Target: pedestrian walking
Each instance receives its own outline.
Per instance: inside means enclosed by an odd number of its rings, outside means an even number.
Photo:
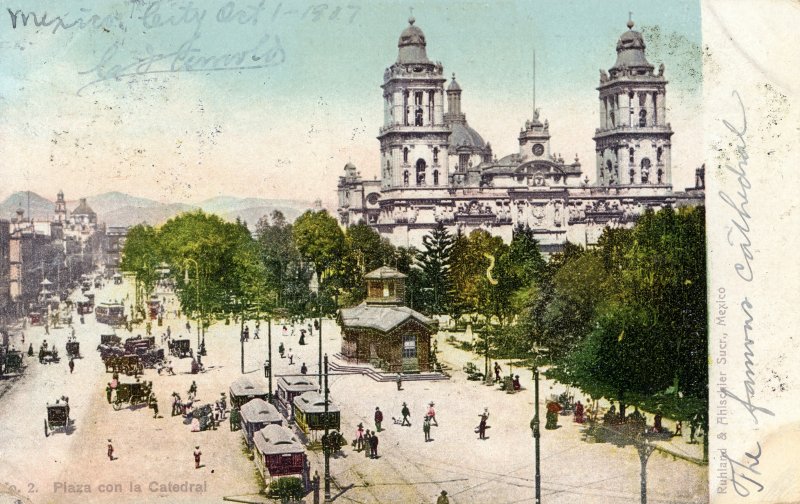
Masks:
[[[434,406],[435,406],[434,402],[432,400],[429,404],[429,405],[427,413],[427,417],[432,421],[434,425],[438,427],[438,423],[436,419],[436,415]]]
[[[264,374],[265,378],[268,378],[268,376],[270,369],[270,363],[268,358],[264,363]]]
[[[284,326],[283,324],[282,329],[282,335],[283,337],[287,337],[288,335],[288,329],[285,324]]]
[[[378,457],[378,449],[379,441],[378,437],[374,432],[370,440],[371,451],[370,458],[377,459]]]
[[[403,406],[401,412],[403,418],[401,422],[401,426],[409,426],[410,428],[411,424],[409,418],[410,414],[410,410],[405,402],[403,402]]]
[[[199,446],[196,446],[195,449],[194,454],[193,452],[195,463],[195,468],[198,469],[200,468],[200,462],[202,453],[199,448]]]
[[[381,423],[383,420],[383,414],[380,410],[379,407],[376,407],[374,417],[374,419],[376,427],[376,431],[379,432],[381,431]]]
[[[425,439],[425,443],[431,441],[430,432],[431,426],[430,421],[430,417],[426,416],[424,417],[423,426],[423,430]]]
[[[194,397],[196,394],[197,390],[197,386],[195,381],[193,380],[188,392],[188,394],[190,397]]]
[[[402,390],[402,374],[400,373],[398,373],[396,382],[397,386],[397,390],[400,391]]]
[[[278,350],[281,358],[284,358],[285,348],[285,347],[282,341],[279,345]]]
[[[152,418],[158,418],[158,414],[159,412],[157,399],[155,395],[151,395],[149,407],[154,410],[154,417]]]
[[[479,439],[485,439],[485,432],[488,427],[487,423],[489,415],[488,408],[484,408],[484,412],[480,415],[480,422],[477,431],[479,434]]]
[[[190,332],[191,330],[191,326],[190,321],[187,320],[186,324],[185,326],[187,331]]]
[[[260,339],[259,337],[260,329],[258,325],[256,325],[254,333],[254,340],[256,339]]]
[[[170,326],[167,326],[166,331],[167,340],[168,339],[170,339],[171,335],[171,330]]]
[[[70,358],[68,366],[69,366],[70,374],[72,374],[73,373],[75,364],[74,363],[74,359],[72,358]]]
[[[364,447],[364,432],[363,423],[359,423],[357,427],[355,447],[356,451],[361,451]]]
[[[447,492],[448,491],[442,490],[440,495],[437,500],[436,504],[449,504],[449,499],[447,496]]]
[[[45,331],[48,336],[49,334],[49,323],[46,323],[45,326]]]
[[[113,389],[110,382],[108,382],[107,384],[106,391],[107,401],[110,405],[111,403],[111,397]]]
[[[305,339],[306,331],[305,329],[301,329],[300,332],[299,346],[300,345],[306,345]]]
[[[289,350],[288,357],[289,361],[289,365],[293,365],[293,355],[291,347]]]
[[[307,374],[307,367],[305,363],[302,363],[302,365],[300,371],[303,375]]]
[[[110,461],[114,461],[114,455],[113,457],[114,450],[111,439],[108,439],[108,444],[107,453]]]

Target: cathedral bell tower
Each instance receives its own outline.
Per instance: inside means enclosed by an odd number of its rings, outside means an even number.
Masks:
[[[665,115],[665,94],[667,81],[664,77],[664,64],[660,64],[657,75],[645,55],[645,44],[641,33],[633,30],[634,22],[628,20],[628,30],[620,36],[616,47],[617,55],[616,63],[607,73],[601,69],[599,87],[600,127],[596,129],[594,138],[596,145],[596,185],[634,186],[639,187],[656,186],[671,189],[671,137],[673,133]]]
[[[526,121],[525,126],[521,130],[518,138],[520,147],[520,157],[521,161],[526,162],[531,160],[550,159],[550,145],[549,124],[547,120],[543,123],[539,120],[539,109],[534,109],[533,121]]]
[[[408,27],[401,33],[398,43],[398,56],[396,62],[386,69],[382,86],[384,102],[384,124],[378,135],[381,147],[381,188],[385,189],[446,186],[448,179],[448,138],[451,130],[444,122],[444,79],[442,64],[430,61],[427,56],[425,36],[421,29],[414,25],[415,19],[411,16]]]

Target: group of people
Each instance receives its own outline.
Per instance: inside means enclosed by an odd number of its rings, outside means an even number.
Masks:
[[[377,448],[378,449],[379,440],[376,432],[372,432],[368,430],[365,431],[362,423],[359,423],[357,429],[356,438],[353,444],[356,451],[364,450],[366,457],[374,459],[378,458]],[[376,430],[377,431],[381,430],[380,429],[379,425]]]

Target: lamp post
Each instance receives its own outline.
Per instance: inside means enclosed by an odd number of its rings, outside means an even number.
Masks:
[[[200,358],[203,352],[200,350],[204,349],[204,340],[201,345],[200,334],[200,319],[202,319],[202,314],[200,308],[199,294],[200,288],[198,263],[193,258],[185,258],[184,260],[185,276],[184,281],[187,286],[189,282],[188,269],[186,263],[190,262],[194,264],[196,275],[196,309],[198,310],[199,318],[196,318],[198,346],[198,362],[200,362]]]
[[[535,504],[541,504],[541,483],[540,460],[540,428],[539,405],[539,374],[538,359],[541,353],[546,352],[547,348],[540,347],[533,345],[533,373],[534,381],[535,407],[534,416],[532,420],[531,425],[535,442]]]
[[[324,360],[324,407],[325,429],[325,439],[330,440],[329,432],[328,401],[329,394],[328,381],[328,357],[326,353]],[[324,462],[325,460],[324,475],[325,482],[324,489],[324,502],[327,504],[331,502],[330,475],[330,449],[324,449]]]

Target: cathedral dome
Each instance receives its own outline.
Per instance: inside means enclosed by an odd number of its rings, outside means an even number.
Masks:
[[[419,27],[414,26],[415,18],[411,17],[409,20],[409,25],[401,34],[398,43],[399,50],[397,63],[406,64],[431,63],[428,59],[426,52],[426,46],[425,35]]]
[[[459,147],[469,147],[481,149],[485,149],[485,143],[479,133],[465,123],[452,123],[451,128],[452,132],[449,138],[449,143],[452,148],[456,149]]]
[[[645,45],[643,37],[641,33],[633,30],[634,23],[630,20],[627,25],[629,30],[622,34],[618,41],[616,49],[618,56],[613,69],[630,68],[642,68],[651,70],[654,68],[647,60],[645,54]]]

